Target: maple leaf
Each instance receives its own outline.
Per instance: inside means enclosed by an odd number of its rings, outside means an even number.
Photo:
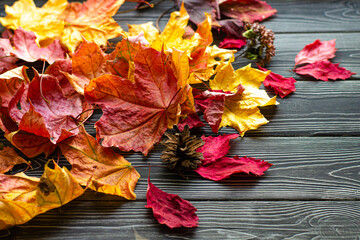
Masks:
[[[333,80],[340,79],[344,80],[350,78],[351,76],[356,74],[342,67],[339,67],[339,64],[335,64],[325,60],[326,61],[320,61],[300,67],[294,70],[297,74],[304,75],[310,75],[318,80],[327,81],[330,79]]]
[[[239,98],[229,98],[225,100],[224,112],[222,116],[222,120],[219,127],[230,126],[238,130],[242,136],[249,130],[256,129],[260,126],[268,122],[257,107],[279,104],[276,101],[276,97],[270,98],[264,90],[258,90],[261,84],[270,72],[264,72],[250,67],[250,64],[242,68],[235,71],[234,70],[230,62],[218,65],[217,72],[214,79],[210,81],[210,85],[211,89],[217,90],[230,91],[234,93],[237,91],[237,87],[241,84],[245,89]]]
[[[68,4],[67,0],[50,0],[46,3],[40,8],[37,8],[33,1],[34,0],[19,0],[13,4],[13,6],[9,6],[5,5],[5,11],[8,16],[0,18],[0,23],[6,28],[14,30],[18,29],[20,27],[27,31],[31,31],[35,33],[36,37],[36,41],[39,46],[46,46],[53,42],[53,40],[57,38],[62,34],[64,27],[64,23],[60,17],[63,12],[66,8]]]
[[[263,84],[265,87],[273,89],[277,95],[278,94],[281,98],[283,98],[291,93],[296,91],[295,86],[296,79],[292,78],[293,77],[286,78],[278,74],[272,72],[264,79]],[[259,65],[257,65],[260,70],[265,72],[269,70],[264,68]]]
[[[206,137],[204,135],[200,138],[206,143],[195,151],[200,152],[203,154],[204,159],[203,159],[201,164],[206,165],[219,159],[225,156],[228,152],[230,148],[229,144],[231,139],[235,139],[240,136],[238,135],[240,134],[225,134],[218,136],[214,137],[210,136]]]
[[[188,125],[189,129],[195,128],[198,127],[202,127],[206,125],[204,124],[196,113],[194,113],[192,114],[187,115],[187,117],[179,122],[177,125],[179,130],[182,131],[183,131],[185,126]]]
[[[60,168],[54,161],[53,164],[55,165],[54,169],[48,168],[49,161],[45,166],[44,173],[41,178],[31,178],[22,173],[13,176],[9,175],[0,175],[1,182],[9,182],[5,184],[0,185],[0,213],[1,217],[0,222],[0,230],[2,230],[12,226],[22,224],[30,220],[37,215],[47,211],[51,209],[59,207],[65,204],[83,194],[85,190],[80,186],[66,168]]]
[[[130,200],[137,198],[133,191],[140,176],[133,166],[121,156],[116,153],[110,148],[104,148],[91,136],[87,133],[84,128],[80,128],[80,132],[79,134],[60,143],[61,152],[72,165],[71,173],[78,181],[82,186],[87,186],[90,178],[91,182],[89,188],[99,192],[120,196]]]
[[[239,85],[235,94],[229,91],[225,92],[221,90],[207,90],[203,92],[199,93],[194,97],[195,99],[196,105],[204,114],[204,119],[211,127],[213,132],[218,132],[219,127],[221,122],[224,111],[225,105],[226,100],[231,101],[238,101],[241,97],[241,95],[244,90],[243,86]]]
[[[74,2],[70,3],[61,15],[61,19],[63,19],[65,24],[64,29],[61,35],[61,42],[70,52],[74,52],[84,38],[95,43],[100,46],[106,46],[108,39],[119,37],[123,31],[121,28],[112,17],[123,3],[126,0],[88,0],[84,3]]]
[[[221,14],[222,14],[228,17],[238,19],[247,22],[252,23],[256,21],[260,22],[269,17],[276,14],[277,10],[273,8],[264,1],[256,0],[220,0],[220,6],[219,4]]]
[[[224,48],[240,48],[246,45],[247,43],[247,42],[246,38],[243,37],[241,38],[225,37],[222,42],[219,43],[219,47]]]
[[[10,52],[20,59],[29,62],[34,62],[38,60],[45,60],[51,64],[55,62],[56,60],[65,58],[65,50],[61,46],[59,40],[55,40],[49,45],[45,47],[40,48],[37,44],[35,40],[36,40],[36,35],[32,32],[26,31],[20,27],[15,30],[13,39],[14,45],[14,49],[11,48]]]
[[[219,158],[215,161],[208,163],[207,165],[201,166],[195,170],[199,174],[203,177],[215,181],[219,181],[227,178],[236,173],[240,173],[253,174],[259,176],[263,175],[266,170],[273,165],[262,160],[248,157],[240,157],[236,156],[232,158],[226,157]]]
[[[213,40],[211,29],[211,15],[206,13],[202,13],[204,17],[203,21],[198,23],[197,30],[191,36],[187,36],[186,32],[189,16],[183,4],[181,6],[180,11],[178,11],[171,13],[170,19],[162,32],[160,33],[149,23],[138,25],[131,25],[126,36],[136,36],[145,30],[149,30],[150,34],[144,33],[144,36],[149,43],[149,46],[159,51],[163,50],[166,52],[173,52],[175,49],[179,51],[185,52],[189,59],[189,70],[191,74],[190,77],[190,83],[199,83],[208,80],[215,72],[213,67],[233,56],[234,51],[220,49],[215,46],[210,46]]]
[[[34,70],[35,77],[28,86],[20,88],[9,104],[9,112],[12,119],[19,124],[19,130],[23,130],[34,134],[40,136],[49,138],[52,143],[56,143],[68,137],[78,133],[77,124],[75,119],[88,105],[82,101],[80,95],[70,98],[66,98],[63,94],[58,82],[54,77],[45,74],[41,76]],[[40,86],[41,82],[40,77],[42,77],[42,82],[47,83]],[[43,97],[41,94],[43,91]]]
[[[10,142],[25,155],[30,158],[34,157],[42,153],[44,153],[45,157],[47,157],[55,150],[56,146],[56,145],[51,142],[49,138],[44,137],[35,135],[35,134],[24,131],[18,130],[4,134],[5,138]]]
[[[90,42],[84,39],[84,40],[80,46],[74,54],[72,54],[72,74],[65,72],[64,73],[75,90],[79,93],[83,95],[84,93],[84,86],[89,84],[90,80],[100,76],[107,72],[106,69],[106,55],[100,48],[96,43]]]
[[[295,66],[300,64],[309,63],[314,63],[318,61],[322,61],[330,59],[334,57],[335,57],[336,48],[335,47],[335,43],[336,39],[321,42],[318,38],[317,40],[316,40],[312,43],[307,45],[299,52],[295,58]]]
[[[186,83],[179,88],[176,78],[169,63],[166,60],[166,55],[151,48],[143,48],[135,56],[133,60],[135,65],[134,77],[135,83],[115,75],[104,75],[94,79],[85,88],[85,96],[87,100],[100,106],[104,114],[96,124],[98,141],[102,140],[102,145],[106,147],[115,146],[125,151],[133,150],[141,151],[145,156],[153,146],[153,144],[159,142],[161,137],[167,128],[177,124],[180,113],[180,105],[185,99],[190,88]]]
[[[8,71],[0,75],[0,91],[1,107],[7,108],[9,104],[10,101],[20,87],[22,83],[22,82],[27,81],[25,82],[30,82],[26,73],[27,66],[21,66],[14,69]]]
[[[147,195],[146,193],[147,203],[146,208],[152,208],[154,216],[160,224],[164,224],[170,228],[185,227],[194,227],[198,226],[198,217],[196,214],[197,209],[188,201],[183,199],[175,194],[169,194],[161,190],[151,183],[149,176],[148,181]]]
[[[24,163],[28,165],[31,165],[26,160],[22,158],[17,154],[13,148],[9,147],[3,147],[2,151],[1,149],[0,152],[0,160],[1,158],[0,165],[0,173],[5,173],[11,170],[15,165]],[[3,181],[2,184],[4,184]]]

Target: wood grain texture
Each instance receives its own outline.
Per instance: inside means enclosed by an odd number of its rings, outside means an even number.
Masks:
[[[178,229],[170,232],[167,228],[156,223],[152,216],[151,210],[144,207],[145,201],[125,202],[113,200],[80,202],[76,200],[64,206],[61,210],[53,210],[37,217],[25,225],[10,229],[10,233],[5,232],[2,234],[9,234],[12,239],[124,239],[140,239],[139,235],[145,239],[234,239],[240,240],[251,239],[272,240],[276,239],[297,240],[306,240],[310,239],[319,240],[338,240],[342,239],[351,240],[359,239],[360,231],[360,207],[359,202],[317,201],[308,202],[286,201],[269,202],[265,201],[252,201],[248,202],[236,201],[219,202],[215,201],[193,201],[194,206],[198,209],[197,213],[200,219],[198,228],[190,229]],[[93,196],[101,200],[101,196]]]
[[[265,160],[275,165],[261,177],[250,177],[240,174],[220,182],[215,182],[203,179],[195,173],[190,173],[186,175],[189,179],[185,179],[176,173],[165,168],[153,167],[151,171],[151,181],[157,186],[166,192],[179,194],[189,200],[281,200],[289,200],[293,199],[302,200],[360,200],[360,167],[359,163],[360,149],[360,137],[354,137],[269,137],[265,138],[251,137],[240,139],[232,140],[228,156],[247,156]],[[147,158],[137,153],[123,153],[124,157],[135,166],[145,165],[149,163],[153,165],[161,165],[160,154],[164,147],[157,145]],[[137,169],[141,175],[135,191],[138,199],[142,200],[146,199],[148,168],[141,167]],[[26,173],[33,176],[41,176],[46,159],[38,157],[31,160],[33,168]],[[62,157],[60,163],[70,168],[69,164]],[[22,166],[14,169],[18,172],[26,167]],[[51,156],[57,159],[57,152]],[[80,199],[87,200],[87,194]]]
[[[360,81],[339,81],[333,82],[311,81],[300,81],[296,83],[296,92],[283,99],[278,98],[279,105],[261,108],[261,111],[269,121],[269,123],[260,127],[256,130],[248,131],[244,136],[336,136],[360,136],[360,111],[359,107],[360,97]],[[237,133],[233,128],[222,128],[218,133]],[[87,124],[86,128],[89,133],[95,136],[95,129],[92,124]],[[96,121],[101,117],[102,113],[98,111],[93,116],[91,120]],[[210,127],[204,127],[199,130],[209,134],[213,134]]]

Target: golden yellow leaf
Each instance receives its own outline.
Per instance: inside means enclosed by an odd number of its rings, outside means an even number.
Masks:
[[[235,92],[240,83],[245,88],[240,98],[235,100],[230,98],[225,100],[225,105],[222,120],[219,127],[230,126],[238,130],[243,137],[246,131],[256,129],[260,126],[265,124],[268,122],[264,116],[260,112],[258,107],[272,105],[277,105],[276,97],[270,98],[264,90],[259,90],[260,85],[265,79],[268,74],[270,74],[270,71],[266,72],[251,68],[250,64],[238,70],[234,71],[230,60],[229,62],[220,64],[216,69],[217,73],[214,79],[210,81],[210,87],[214,90],[222,90]]]
[[[147,23],[135,25],[128,24],[129,31],[129,35],[132,36],[136,36],[140,34],[142,32],[144,33],[144,37],[150,42],[152,42],[158,38],[159,37],[159,33],[158,29],[154,27],[152,22],[147,22]]]
[[[79,196],[85,191],[73,177],[66,168],[61,168],[54,162],[55,167],[52,169],[48,167],[49,161],[45,166],[44,173],[41,178],[28,177],[23,173],[17,174],[13,176],[0,174],[0,178],[2,183],[0,186],[0,230],[16,225],[22,224],[30,220],[37,215],[54,208],[59,207],[65,204]]]
[[[121,28],[112,17],[125,0],[89,0],[83,3],[76,2],[70,3],[62,15],[65,25],[63,33],[61,36],[61,43],[71,52],[75,51],[82,41],[82,37],[89,41],[95,42],[98,46],[106,46],[108,39],[119,37],[123,31]]]
[[[20,27],[28,31],[34,32],[37,38],[36,39],[37,44],[42,47],[46,46],[53,42],[53,40],[57,38],[62,34],[64,27],[64,23],[60,17],[63,12],[66,8],[68,4],[67,0],[50,0],[46,3],[40,8],[36,7],[33,0],[20,0],[16,2],[11,6],[5,6],[6,17],[0,18],[0,23],[5,27],[10,29],[15,30]]]

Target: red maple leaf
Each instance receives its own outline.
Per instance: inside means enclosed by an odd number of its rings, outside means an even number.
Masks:
[[[147,195],[146,193],[147,203],[146,208],[152,208],[154,216],[160,224],[166,224],[169,228],[186,227],[194,227],[198,226],[198,217],[196,214],[197,209],[188,201],[183,199],[175,194],[169,194],[161,190],[151,183],[149,176],[148,181]]]
[[[263,84],[265,87],[273,89],[277,95],[278,94],[281,98],[283,98],[291,93],[296,91],[295,86],[296,79],[292,78],[293,77],[286,78],[278,74],[272,72],[264,79]],[[259,65],[257,65],[260,70],[265,71],[269,71]]]
[[[166,55],[151,48],[143,48],[137,53],[133,59],[134,63],[134,82],[115,75],[104,75],[94,79],[85,88],[85,96],[87,100],[100,106],[104,114],[96,124],[98,141],[102,140],[102,145],[106,147],[115,146],[125,151],[141,151],[145,156],[153,148],[153,144],[159,142],[166,129],[177,123],[178,116],[180,109],[180,105],[189,90],[189,85],[178,88],[178,84],[170,64],[167,60]]]
[[[300,67],[294,70],[297,74],[304,75],[308,75],[312,76],[317,79],[324,81],[340,79],[344,80],[351,77],[352,75],[356,74],[342,67],[339,67],[339,64],[335,64],[325,60],[326,61],[320,61]]]
[[[50,63],[50,64],[54,62],[59,59],[65,59],[65,51],[60,44],[59,40],[56,40],[52,43],[46,47],[40,48],[35,41],[36,37],[34,33],[30,31],[26,31],[20,27],[14,31],[13,42],[14,47],[7,43],[8,49],[6,51],[14,55],[18,58],[28,62],[33,62],[39,60],[44,60]],[[8,39],[4,39],[1,41],[7,40],[10,42]]]
[[[316,40],[312,43],[307,45],[299,52],[295,58],[295,66],[300,64],[309,63],[314,63],[318,61],[321,61],[330,59],[334,57],[335,57],[336,48],[335,47],[335,41],[336,39],[321,42],[318,38],[317,40]]]
[[[203,158],[202,163],[204,165],[205,165],[215,161],[220,158],[224,157],[228,152],[230,148],[229,144],[231,139],[235,139],[241,135],[238,134],[225,134],[221,136],[212,137],[212,136],[207,137],[203,136],[201,137],[202,139],[205,143],[202,147],[200,147],[195,151],[203,153],[204,160]]]
[[[235,156],[234,158],[224,157],[220,158],[215,161],[203,166],[201,166],[195,170],[199,174],[203,177],[215,181],[219,181],[227,178],[236,173],[240,173],[253,174],[258,176],[263,175],[268,168],[272,166],[272,164],[259,159],[244,157]]]

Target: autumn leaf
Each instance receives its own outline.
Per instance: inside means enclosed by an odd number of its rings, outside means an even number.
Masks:
[[[34,62],[38,60],[42,60],[46,61],[51,64],[57,60],[65,58],[65,50],[61,46],[59,40],[54,40],[50,45],[41,48],[37,46],[36,40],[36,36],[33,32],[27,31],[20,27],[15,30],[13,39],[14,45],[14,49],[10,52],[20,59],[29,62]]]
[[[181,109],[179,104],[185,101],[186,94],[191,89],[185,84],[179,88],[176,78],[169,63],[166,62],[166,55],[151,48],[145,48],[138,51],[133,60],[135,65],[134,77],[135,83],[115,75],[104,75],[94,79],[85,88],[85,96],[87,100],[100,106],[104,114],[96,124],[98,141],[102,140],[102,145],[106,147],[115,146],[125,151],[141,151],[145,156],[155,143],[159,142],[163,134],[167,128],[177,124]]]
[[[185,119],[181,120],[180,121],[177,125],[179,130],[182,131],[187,124],[189,128],[190,129],[198,127],[202,127],[206,125],[204,124],[196,113],[193,113],[188,115],[187,116]]]
[[[299,52],[295,58],[295,65],[297,65],[307,63],[314,63],[318,61],[324,61],[332,58],[335,57],[336,48],[335,47],[335,43],[336,39],[321,42],[318,38],[317,40],[316,40],[312,43],[307,45]]]
[[[198,226],[198,217],[195,212],[198,210],[189,202],[183,199],[175,194],[169,194],[161,190],[151,183],[149,176],[148,181],[147,195],[146,193],[147,203],[146,208],[152,208],[154,216],[160,224],[164,224],[170,228],[187,227],[194,227]]]
[[[266,88],[270,88],[274,90],[274,92],[280,96],[282,98],[283,98],[291,93],[296,91],[295,86],[296,79],[292,78],[293,77],[286,78],[278,74],[272,72],[264,79],[263,84]],[[269,70],[263,68],[259,65],[257,65],[260,70],[265,72]]]
[[[5,138],[10,142],[25,155],[30,158],[34,157],[42,153],[44,153],[45,157],[47,157],[55,150],[56,146],[56,145],[51,142],[49,138],[44,137],[35,135],[35,134],[24,131],[18,130],[4,134]]]
[[[273,165],[262,160],[248,157],[240,157],[236,156],[232,158],[227,157],[223,157],[207,164],[199,167],[195,171],[203,177],[215,181],[219,181],[227,178],[236,173],[240,173],[253,174],[257,176],[263,175],[266,170]]]
[[[230,18],[238,19],[242,21],[252,23],[256,21],[260,22],[269,17],[276,14],[277,10],[273,8],[264,1],[256,0],[220,0],[220,4],[219,6],[221,14],[222,14]]]
[[[231,91],[225,92],[222,90],[207,90],[197,94],[194,98],[195,98],[196,105],[204,114],[204,119],[211,127],[213,132],[218,132],[218,131],[224,112],[226,100],[229,101],[238,101],[241,97],[241,95],[244,90],[243,86],[239,85],[236,92],[232,93]],[[193,91],[196,92],[198,91]]]
[[[32,31],[36,36],[36,41],[39,46],[46,46],[50,44],[57,38],[62,34],[64,27],[64,22],[60,18],[61,15],[66,8],[68,4],[67,0],[50,0],[44,4],[41,8],[37,8],[33,0],[19,0],[13,4],[13,6],[9,6],[5,5],[5,11],[8,16],[0,18],[0,23],[6,28],[14,30],[18,29],[20,27],[27,31]]]
[[[84,93],[84,86],[89,84],[90,80],[100,76],[107,73],[106,68],[106,55],[100,48],[96,43],[90,42],[85,39],[77,50],[72,56],[72,74],[65,72],[64,73],[75,90],[79,93],[83,95]]]
[[[175,50],[185,52],[189,59],[189,70],[191,74],[190,76],[190,83],[200,83],[204,80],[207,81],[215,72],[213,67],[217,65],[233,56],[234,51],[224,49],[220,49],[215,46],[210,46],[213,40],[211,29],[211,15],[206,13],[203,18],[204,20],[198,23],[196,32],[195,32],[190,36],[186,36],[186,32],[189,16],[183,5],[182,5],[179,11],[171,13],[170,19],[162,32],[160,33],[153,27],[151,23],[147,23],[138,25],[129,25],[129,32],[125,33],[128,36],[136,36],[142,32],[144,32],[144,36],[151,47],[159,51],[172,52]],[[146,30],[150,31],[150,35],[145,33]]]
[[[27,66],[21,66],[16,68],[15,68],[4,73],[0,75],[0,91],[1,107],[7,108],[9,104],[10,101],[20,87],[22,83],[22,82],[27,81],[25,82],[30,82],[26,73]]]
[[[230,148],[229,144],[231,139],[235,139],[240,136],[238,135],[240,134],[224,134],[222,135],[214,137],[212,136],[205,137],[204,135],[200,138],[206,143],[195,151],[200,152],[203,154],[204,159],[203,159],[201,164],[206,165],[217,160],[225,156],[228,152]]]
[[[0,152],[0,173],[5,173],[11,170],[15,165],[24,163],[28,165],[31,165],[26,160],[22,158],[17,154],[13,148],[9,147],[3,147],[2,151],[1,149]],[[2,184],[5,184],[2,182],[1,180]]]
[[[22,173],[14,176],[8,175],[0,175],[1,182],[6,182],[8,183],[0,186],[0,231],[14,225],[19,225],[25,223],[33,218],[37,215],[47,211],[51,209],[59,207],[65,204],[83,194],[85,190],[79,185],[66,168],[61,168],[54,162],[55,167],[52,169],[48,166],[49,162],[45,166],[44,173],[41,178],[31,178]]]
[[[68,137],[78,133],[76,118],[88,105],[82,101],[80,95],[69,99],[64,96],[57,80],[53,77],[49,75],[44,75],[40,76],[35,70],[35,75],[28,87],[20,88],[9,104],[9,111],[10,115],[15,122],[19,123],[19,129],[32,133],[36,135],[49,138],[52,143],[56,143]]]
[[[72,165],[71,173],[78,181],[82,186],[87,186],[90,178],[91,183],[89,188],[99,192],[120,196],[130,200],[137,198],[133,191],[140,176],[133,166],[121,156],[116,153],[110,148],[104,148],[91,136],[81,126],[79,134],[60,143],[61,152]]]
[[[342,67],[339,67],[339,64],[335,64],[325,60],[326,61],[320,61],[300,67],[295,69],[294,72],[301,75],[309,75],[319,80],[326,81],[330,80],[329,79],[333,80],[340,79],[344,80],[350,78],[351,76],[356,74]]]
[[[122,32],[123,32],[121,28],[112,17],[123,3],[126,0],[88,0],[84,3],[74,2],[70,3],[61,15],[61,18],[64,22],[64,29],[61,35],[61,42],[70,52],[74,52],[84,38],[89,41],[91,41],[102,47],[107,46],[107,40],[121,36]]]
[[[260,126],[265,124],[268,122],[264,116],[260,112],[259,107],[278,104],[276,101],[276,97],[270,98],[264,90],[258,90],[261,84],[270,72],[271,71],[265,72],[252,68],[248,65],[235,71],[234,70],[230,62],[225,64],[219,65],[214,79],[210,81],[210,85],[211,89],[217,90],[230,91],[234,93],[237,91],[237,87],[241,84],[245,89],[242,93],[240,98],[230,98],[226,99],[221,123],[219,127],[230,126],[238,130],[242,136],[249,130],[256,129]]]

